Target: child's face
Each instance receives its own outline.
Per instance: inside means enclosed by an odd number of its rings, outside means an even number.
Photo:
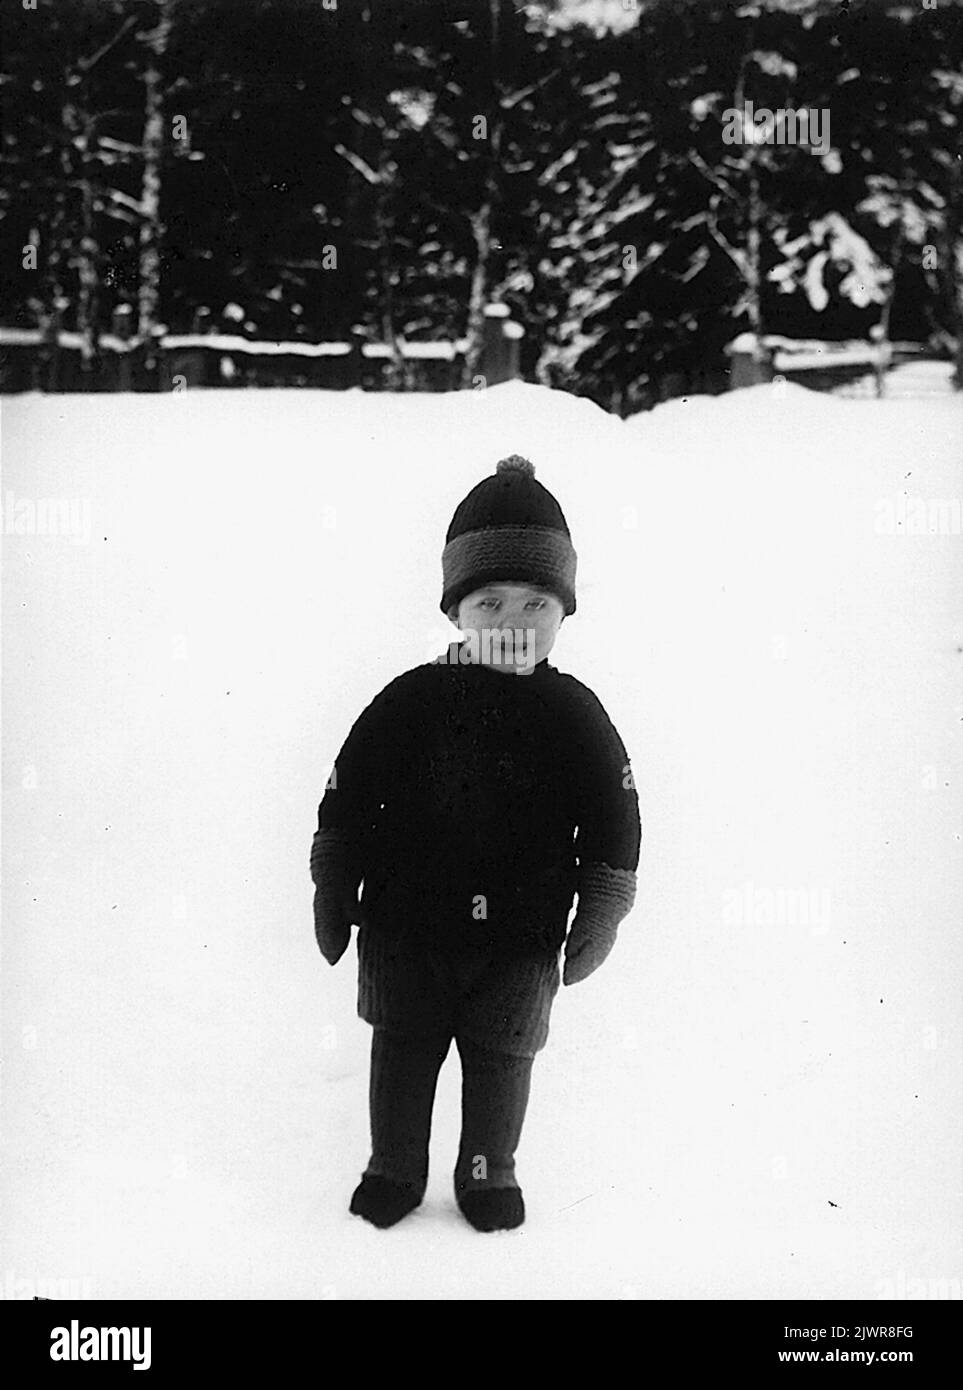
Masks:
[[[469,593],[447,616],[467,637],[476,660],[503,672],[522,674],[550,654],[564,615],[564,606],[557,596],[538,586],[511,582],[494,582]]]

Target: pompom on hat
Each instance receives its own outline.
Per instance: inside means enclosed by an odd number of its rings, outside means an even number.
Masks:
[[[567,616],[575,612],[576,555],[565,518],[555,497],[536,479],[533,463],[517,454],[498,461],[494,474],[477,483],[455,510],[442,555],[443,591],[440,607],[445,614],[471,591],[496,581],[528,583],[544,587],[559,598]]]

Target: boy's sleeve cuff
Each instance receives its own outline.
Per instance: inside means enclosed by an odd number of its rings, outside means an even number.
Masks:
[[[615,868],[601,861],[591,861],[581,865],[579,871],[577,912],[579,916],[615,926],[632,910],[636,896],[637,879],[635,871]]]

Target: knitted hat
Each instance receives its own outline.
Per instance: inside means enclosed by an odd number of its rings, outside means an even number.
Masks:
[[[495,473],[479,482],[460,503],[448,528],[442,558],[444,590],[440,606],[445,614],[471,591],[500,580],[540,585],[557,595],[567,616],[576,610],[575,583],[577,557],[562,510],[553,495],[535,479],[533,463],[517,454],[498,461]]]

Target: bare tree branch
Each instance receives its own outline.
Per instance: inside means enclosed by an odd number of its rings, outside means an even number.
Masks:
[[[90,57],[79,59],[77,65],[81,76],[74,76],[69,79],[69,85],[75,85],[84,79],[97,62],[103,58],[138,21],[138,16],[130,16],[112,38]]]
[[[688,160],[707,180],[733,200],[738,202],[738,194],[731,184],[709,166],[695,150],[690,150],[687,155]]]
[[[363,158],[339,143],[334,146],[335,152],[344,159],[371,185],[376,187],[380,185],[381,179],[379,175]]]
[[[706,214],[706,224],[711,237],[736,267],[743,279],[747,279],[748,267],[747,260],[744,254],[731,244],[719,228],[717,211],[718,205],[718,195],[710,199],[710,205]]]

